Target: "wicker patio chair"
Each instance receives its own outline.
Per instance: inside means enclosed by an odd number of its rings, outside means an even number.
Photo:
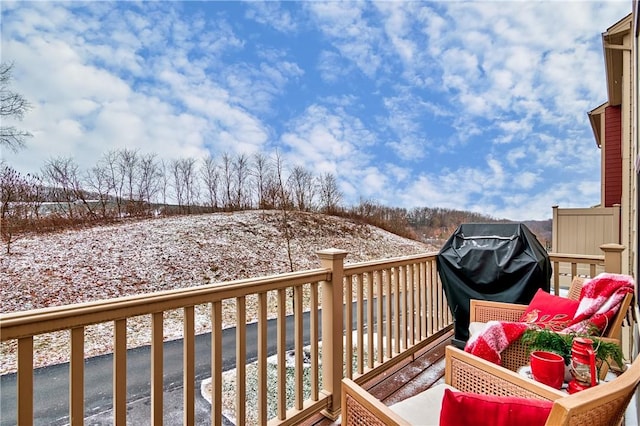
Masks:
[[[449,345],[446,349],[446,361],[445,384],[459,391],[492,395],[511,396],[548,400],[554,402],[546,424],[550,426],[579,425],[596,426],[608,426],[621,424],[626,408],[640,381],[640,357],[622,375],[611,381],[571,395],[523,377],[512,371],[484,360]],[[342,425],[370,426],[427,424],[438,424],[440,409],[427,406],[435,400],[427,395],[434,392],[432,388],[392,406],[386,406],[353,381],[344,378],[342,389]],[[415,407],[419,407],[419,413],[415,413]],[[429,414],[437,417],[428,418]]]
[[[497,321],[519,321],[526,309],[527,305],[481,300],[472,299],[470,302],[470,323],[485,323],[492,320]],[[505,349],[501,354],[502,366],[510,370],[515,371],[524,366],[529,364],[528,348],[519,340],[518,340]],[[601,337],[613,339],[619,343],[621,340],[621,330],[623,322],[628,312],[633,298],[633,294],[628,294],[624,299],[618,311],[607,328],[603,333]],[[576,277],[572,280],[567,297],[574,300],[578,300],[584,282],[584,278]],[[605,364],[600,370],[600,379],[604,379],[608,371],[608,364]]]

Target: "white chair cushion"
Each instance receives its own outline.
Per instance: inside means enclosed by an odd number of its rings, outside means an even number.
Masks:
[[[442,401],[445,389],[449,389],[457,392],[457,390],[446,384],[438,384],[412,397],[406,399],[390,406],[389,407],[392,411],[399,415],[413,425],[424,426],[436,426],[439,424]]]

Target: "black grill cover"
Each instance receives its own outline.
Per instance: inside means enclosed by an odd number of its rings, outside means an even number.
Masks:
[[[529,303],[538,289],[550,290],[551,264],[546,251],[534,235],[524,224],[519,223],[463,224],[451,235],[438,254],[437,259],[438,272],[446,295],[449,307],[454,317],[455,339],[459,341],[468,341],[469,311],[469,299],[478,299],[525,304]]]

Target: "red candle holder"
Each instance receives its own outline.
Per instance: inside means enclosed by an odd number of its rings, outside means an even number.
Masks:
[[[593,340],[586,338],[578,337],[573,340],[571,352],[571,364],[570,369],[573,379],[569,384],[567,389],[570,394],[575,393],[596,385],[597,379],[595,355],[595,351],[593,347]]]

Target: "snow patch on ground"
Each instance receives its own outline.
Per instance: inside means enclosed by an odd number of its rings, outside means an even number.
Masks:
[[[247,211],[150,219],[26,237],[12,243],[11,255],[0,255],[0,312],[7,313],[100,300],[289,272],[290,267],[281,211]],[[374,227],[335,217],[306,213],[288,212],[288,223],[293,269],[297,271],[320,267],[316,252],[328,248],[344,249],[348,252],[346,264],[435,251],[433,246],[406,239]],[[35,336],[35,367],[68,361],[68,331]],[[112,324],[99,324],[87,328],[85,334],[85,350],[88,357],[112,351]],[[150,343],[150,319],[144,316],[128,319],[128,347],[136,347]],[[15,352],[17,345],[16,341],[0,344],[0,375],[16,370]],[[182,337],[182,311],[165,312],[165,340]],[[210,325],[207,306],[198,306],[196,310],[196,333],[205,332]],[[223,319],[229,327],[235,324],[233,316]]]

